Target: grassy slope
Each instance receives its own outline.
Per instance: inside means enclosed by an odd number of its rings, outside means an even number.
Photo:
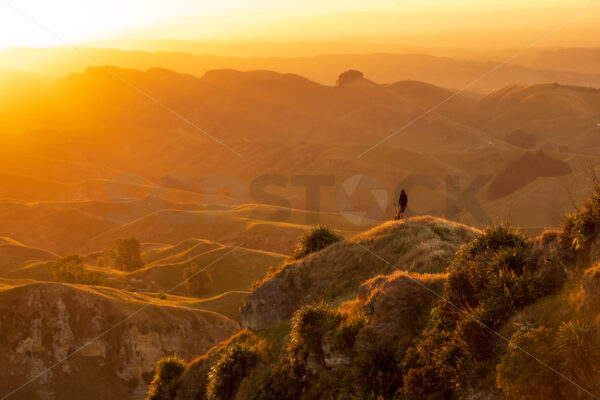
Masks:
[[[251,284],[264,276],[268,268],[278,265],[286,259],[285,255],[243,248],[235,249],[212,241],[201,239],[189,239],[175,245],[153,245],[141,255],[147,264],[143,269],[129,273],[107,267],[99,267],[87,264],[85,268],[100,274],[106,286],[121,290],[136,291],[148,298],[155,298],[161,292],[173,289],[168,297],[172,301],[180,305],[217,312],[237,320],[239,316],[239,309]],[[12,240],[5,237],[4,241],[11,244],[0,245],[4,271],[0,276],[15,279],[29,279],[37,281],[53,281],[52,266],[56,255],[17,244]],[[198,298],[188,292],[186,286],[182,285],[184,269],[192,264],[201,268],[207,266],[213,280],[213,284],[210,290]],[[88,257],[93,263],[98,255],[94,253]]]
[[[401,385],[394,377],[407,373],[406,368],[420,368],[409,352],[402,364],[393,351],[406,352],[406,345],[437,335],[431,330],[430,309],[440,299],[424,288],[445,296],[446,274],[432,274],[380,271],[368,256],[356,258],[357,267],[351,267],[357,250],[351,243],[359,243],[404,269],[415,267],[403,259],[430,266],[429,270],[443,271],[444,267],[437,267],[436,241],[445,239],[457,245],[468,240],[464,233],[456,235],[457,224],[430,218],[420,218],[401,223],[389,223],[354,237],[347,242],[333,245],[303,260],[288,264],[280,271],[269,276],[250,296],[242,313],[242,323],[256,329],[240,333],[189,364],[178,392],[179,398],[187,400],[206,390],[211,378],[205,374],[238,343],[254,349],[259,358],[257,364],[242,371],[232,385],[239,398],[276,398],[271,393],[279,393],[280,398],[315,398],[318,394],[337,397],[340,390],[369,387],[375,390],[385,390],[386,384]],[[499,327],[500,332],[563,373],[568,379],[563,379],[515,348],[495,339],[479,337],[476,331],[458,331],[459,335],[470,336],[464,349],[484,345],[481,341],[492,343],[494,357],[469,372],[477,376],[470,384],[470,393],[481,398],[500,399],[504,396],[496,386],[517,398],[535,399],[568,397],[580,393],[572,381],[592,391],[598,388],[596,367],[600,364],[590,352],[598,349],[597,342],[589,335],[596,330],[600,267],[593,267],[600,258],[598,241],[589,244],[576,256],[563,246],[555,233],[548,232],[528,244],[530,261],[539,268],[535,279],[549,279],[545,285],[554,280],[553,267],[562,278],[556,290],[517,311]],[[290,308],[284,309],[286,316],[278,320],[267,304],[275,301],[275,307],[286,306],[278,300],[283,296],[298,299],[299,290],[312,296],[300,296],[299,304],[324,303],[324,308],[306,307],[294,317],[290,328]],[[335,286],[341,281],[354,282],[361,286],[352,294],[333,297],[315,295],[314,286],[296,283],[310,281]],[[357,323],[364,323],[375,331],[380,348],[361,335],[351,341],[339,342],[339,335],[351,335]],[[547,352],[544,341],[522,342],[522,334],[533,334],[532,328],[543,326],[554,342],[551,352]],[[413,374],[410,388],[436,394],[437,381],[418,381]],[[443,357],[444,340],[440,335],[434,343],[422,342],[424,347],[414,351],[427,352],[430,345],[437,357]],[[394,371],[385,382],[361,377],[376,368],[384,374]],[[500,296],[518,296],[518,289],[509,285],[500,291]],[[253,397],[262,385],[271,385],[267,397]],[[444,368],[461,370],[462,366],[441,358]],[[463,280],[454,270],[451,274],[455,287]],[[273,294],[272,287],[283,286],[285,292]],[[503,240],[486,231],[487,240]],[[423,379],[440,379],[430,371]],[[438,237],[432,243],[429,237],[431,230]],[[456,264],[454,268],[473,268],[466,264]],[[383,274],[368,280],[369,272]],[[422,398],[411,391],[406,398]],[[453,296],[468,296],[468,289]],[[255,323],[261,314],[265,319],[262,324]],[[499,307],[499,303],[489,303],[484,307]],[[252,308],[259,303],[261,308],[253,314]],[[386,362],[403,366],[397,370]],[[538,392],[542,381],[545,393]],[[329,393],[328,386],[338,388]],[[443,319],[441,326],[451,323]]]

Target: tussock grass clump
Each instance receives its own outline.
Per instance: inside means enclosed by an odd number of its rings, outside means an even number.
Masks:
[[[378,362],[381,352],[374,354],[368,344],[376,343],[375,338],[368,342],[360,338],[367,325],[367,320],[358,313],[347,314],[327,305],[321,304],[312,304],[303,307],[295,312],[291,319],[289,339],[278,361],[260,379],[252,399],[271,400],[309,398],[335,398],[343,392],[351,392],[356,389],[355,376],[362,376],[350,372],[358,354],[363,354],[365,361],[361,365],[377,376],[377,371],[371,371],[369,367]],[[330,356],[333,352],[344,357],[347,363],[337,366],[347,373],[343,382],[327,365],[327,352]]]
[[[176,392],[181,382],[181,378],[185,370],[186,366],[185,362],[176,356],[170,356],[160,360],[157,364],[154,377],[150,385],[146,400],[171,400],[175,399]]]
[[[556,355],[560,361],[561,370],[569,377],[577,381],[587,384],[591,383],[600,371],[600,342],[598,338],[598,331],[588,324],[577,320],[565,322],[561,325],[555,338],[555,345]]]
[[[568,214],[563,222],[560,240],[562,245],[566,248],[578,253],[588,248],[592,244],[598,240],[600,232],[600,180],[592,170],[593,185],[593,189],[592,193],[584,203],[580,210],[574,214]]]
[[[341,315],[330,308],[323,305],[307,305],[295,312],[291,320],[290,344],[293,349],[299,350],[320,352],[321,343],[325,334],[339,324],[341,320]]]
[[[384,339],[377,336],[372,330],[366,329],[357,346],[357,354],[352,363],[352,374],[356,393],[362,398],[376,398],[391,399],[402,385],[402,373],[400,364],[404,356],[404,352],[406,347],[393,341]]]
[[[190,362],[184,374],[181,385],[177,393],[177,400],[193,400],[210,398],[208,388],[211,383],[216,391],[214,395],[219,395],[219,387],[226,390],[227,386],[220,386],[229,382],[229,387],[233,392],[242,391],[240,384],[248,374],[254,374],[257,369],[261,368],[260,364],[270,359],[265,351],[266,345],[264,338],[248,330],[242,330],[209,350],[208,352]],[[239,349],[240,347],[256,354],[254,358],[251,354],[249,359],[255,359],[257,363],[250,367],[237,369],[241,365],[233,361],[243,359],[244,351],[239,352],[235,351],[234,357],[230,357],[232,349]],[[215,375],[219,369],[225,370],[227,381],[221,381]],[[240,374],[237,379],[232,378],[237,370]],[[249,398],[244,388],[244,398]],[[275,351],[272,347],[270,351]]]
[[[489,329],[499,330],[514,313],[541,298],[556,292],[564,279],[556,279],[562,270],[552,265],[542,268],[532,256],[532,242],[519,231],[507,225],[496,225],[485,229],[481,235],[463,246],[457,253],[449,269],[448,278],[443,294],[444,299],[432,311],[433,323],[431,329],[425,333],[424,339],[418,344],[419,360],[409,373],[414,384],[433,373],[444,385],[435,387],[436,392],[428,394],[439,396],[448,392],[460,395],[490,372],[489,367],[499,355],[500,345],[497,338]],[[407,393],[418,389],[406,386]]]
[[[557,329],[544,326],[535,327],[523,326],[511,336],[511,342],[497,367],[497,384],[509,398],[520,399],[572,399],[589,397],[570,382],[574,382],[593,392],[597,392],[600,387],[597,377],[600,371],[600,346],[597,329],[586,323],[579,320],[564,321]],[[560,377],[544,365],[540,361],[564,375],[567,379]],[[525,353],[523,349],[534,356],[537,360]]]
[[[333,244],[342,240],[342,237],[337,234],[331,229],[324,225],[320,225],[313,228],[302,237],[294,250],[292,258],[296,259],[300,259],[319,251]]]
[[[227,347],[221,354],[218,360],[213,364],[208,373],[208,377],[207,394],[210,399],[219,400],[226,400],[232,398],[236,392],[241,381],[258,362],[258,350],[246,344],[234,343]]]

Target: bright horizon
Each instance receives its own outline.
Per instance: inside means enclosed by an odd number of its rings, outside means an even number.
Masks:
[[[107,0],[103,2],[64,0],[51,2],[28,0],[0,0],[0,47],[50,47],[64,44],[61,39],[69,43],[76,43],[129,38],[144,39],[166,38],[192,40],[373,40],[377,41],[388,40],[414,40],[415,45],[444,46],[443,32],[454,32],[459,36],[458,45],[471,46],[485,43],[490,47],[519,46],[524,35],[532,38],[562,24],[572,14],[598,1],[574,0],[567,5],[559,1],[530,1],[525,5],[517,1],[489,0],[485,1],[463,0],[398,1],[376,0],[367,4],[357,0],[343,2],[328,0],[289,1],[284,4],[273,0],[258,0],[250,3],[242,0],[228,0],[217,3],[204,1],[174,0],[169,2],[133,0],[127,1]],[[563,29],[556,39],[550,38],[545,45],[598,46],[591,33],[600,15],[600,8],[594,6]],[[582,30],[588,31],[589,35],[580,35]],[[475,32],[481,33],[473,40]]]

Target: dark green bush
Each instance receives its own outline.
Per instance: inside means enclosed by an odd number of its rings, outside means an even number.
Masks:
[[[157,364],[154,377],[150,385],[146,400],[171,400],[175,399],[176,391],[180,384],[182,375],[185,370],[186,365],[184,361],[175,356],[170,356],[160,360]]]
[[[303,236],[297,245],[293,253],[293,259],[299,259],[305,257],[310,254],[317,252],[325,248],[334,243],[341,241],[343,239],[331,229],[324,225],[320,225],[313,228]]]
[[[227,347],[222,353],[219,358],[211,367],[208,373],[208,377],[207,394],[210,399],[221,400],[227,400],[233,397],[239,387],[241,381],[258,362],[258,353],[256,349],[245,344],[235,343]]]
[[[102,283],[102,277],[100,273],[84,270],[84,262],[81,256],[76,254],[72,254],[59,259],[54,263],[52,268],[53,276],[56,281],[61,282],[96,285]]]

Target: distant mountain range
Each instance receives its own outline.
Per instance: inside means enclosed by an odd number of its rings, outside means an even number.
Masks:
[[[397,54],[386,53],[370,54],[340,54],[294,57],[289,56],[269,57],[242,57],[199,55],[182,52],[123,50],[104,48],[82,48],[77,51],[70,48],[55,48],[43,49],[16,48],[0,50],[0,68],[28,71],[44,75],[52,79],[59,79],[72,72],[82,72],[90,66],[107,65],[117,65],[124,68],[145,69],[160,67],[183,73],[201,76],[209,70],[227,68],[246,71],[255,70],[270,70],[283,73],[294,73],[324,84],[334,84],[340,72],[350,68],[359,69],[376,82],[389,83],[401,80],[418,80],[457,90],[471,84],[467,90],[485,93],[499,89],[512,83],[531,84],[553,82],[572,85],[600,87],[600,71],[598,67],[598,49],[567,49],[558,51],[536,52],[537,56],[516,58],[513,62],[498,68],[501,61],[509,58],[510,52],[505,56],[494,56],[494,61],[485,61],[427,55],[420,52]]]

